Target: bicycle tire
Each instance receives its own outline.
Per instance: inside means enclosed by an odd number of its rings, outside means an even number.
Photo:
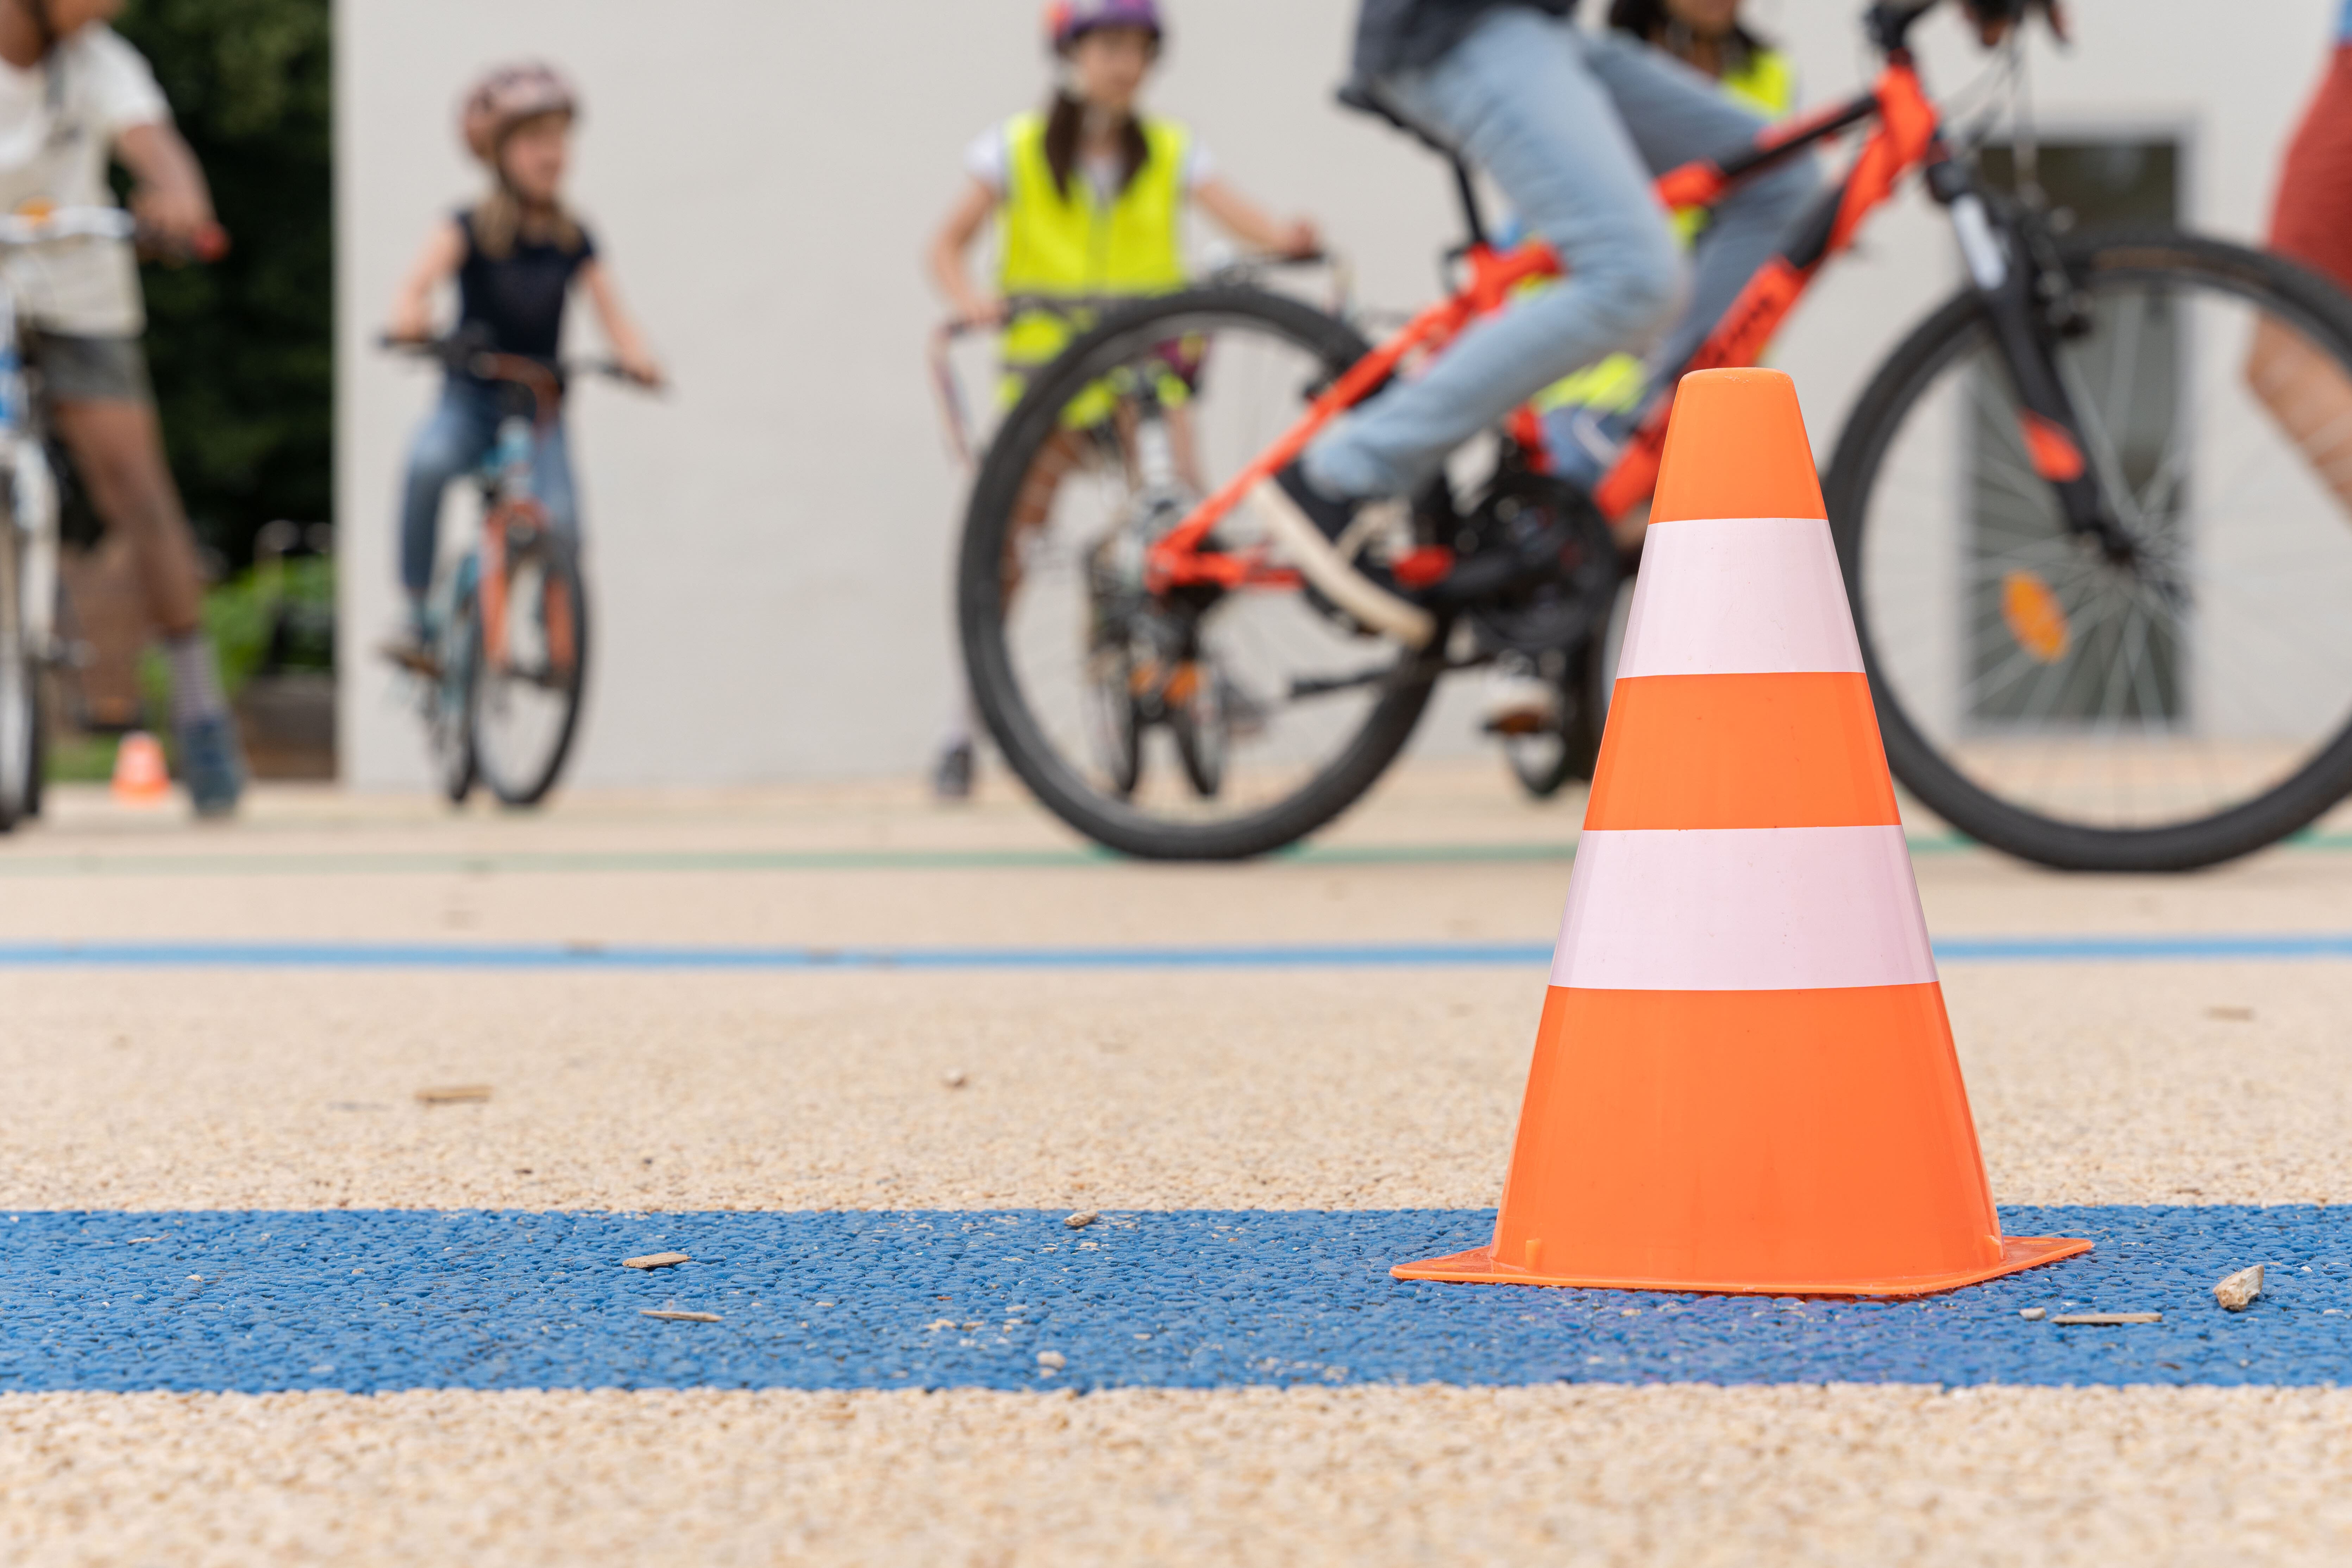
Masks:
[[[509,678],[490,666],[484,643],[478,641],[471,698],[473,764],[478,778],[502,805],[517,808],[539,805],[557,781],[577,733],[590,647],[590,628],[584,584],[572,542],[550,528],[541,527],[524,544],[509,547],[504,561],[509,585],[534,563],[544,573],[543,581],[561,584],[562,602],[569,605],[571,654],[567,668],[551,671],[550,679],[527,681],[561,697],[561,714],[541,757],[511,770],[483,740],[484,705],[500,700],[499,683]],[[481,624],[478,612],[472,618],[477,627]]]
[[[478,782],[472,739],[473,676],[480,637],[475,596],[469,590],[456,595],[448,623],[436,641],[437,673],[425,695],[427,743],[440,793],[454,806],[462,805]]]
[[[21,596],[21,538],[11,515],[0,510],[0,832],[9,832],[31,814],[38,761],[37,668],[26,643]]]
[[[1018,492],[1042,447],[1056,434],[1064,407],[1099,374],[1090,362],[1123,342],[1147,337],[1156,323],[1224,316],[1267,328],[1316,354],[1333,375],[1370,353],[1370,346],[1352,325],[1296,300],[1248,286],[1213,286],[1155,296],[1113,312],[1074,341],[1033,380],[990,446],[968,503],[958,557],[957,598],[960,632],[970,687],[982,716],[1010,767],[1043,805],[1078,832],[1113,850],[1145,859],[1235,860],[1264,855],[1296,842],[1346,811],[1379,779],[1410,739],[1442,671],[1442,637],[1422,654],[1404,653],[1361,729],[1306,785],[1261,811],[1211,824],[1171,824],[1092,792],[1054,747],[1021,690],[1006,640],[1004,563]]]
[[[1508,770],[1524,793],[1534,800],[1549,800],[1572,781],[1590,780],[1598,758],[1609,696],[1603,653],[1596,639],[1590,639],[1570,652],[1561,679],[1563,704],[1562,726],[1551,736],[1555,743],[1541,752],[1507,737],[1502,747]]]
[[[1870,496],[1891,444],[1915,403],[1981,328],[1985,313],[1972,290],[1963,290],[1935,310],[1897,345],[1860,395],[1836,445],[1824,496],[1891,771],[1913,795],[1962,834],[2010,855],[2057,869],[2111,872],[2174,872],[2214,865],[2267,847],[2308,825],[2352,793],[2352,718],[2293,773],[2266,792],[2203,818],[2145,828],[2093,827],[2031,811],[1981,787],[1937,749],[1896,698],[1874,640],[1863,572]],[[2274,309],[2332,349],[2341,367],[2352,374],[2352,303],[2325,279],[2277,257],[2223,241],[2171,230],[2117,230],[2062,244],[2059,255],[2071,277],[2131,273],[2225,281],[2242,296]]]

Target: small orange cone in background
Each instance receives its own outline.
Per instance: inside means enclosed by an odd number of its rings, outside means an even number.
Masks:
[[[155,736],[141,730],[125,734],[119,743],[111,781],[111,792],[116,799],[129,805],[145,805],[158,804],[169,797],[170,783],[163,748]]]
[[[1973,1283],[2088,1250],[2088,1240],[2003,1237],[1989,1189],[1794,384],[1778,371],[1720,369],[1682,379],[1493,1245],[1394,1268],[1396,1278],[1699,1291],[1909,1296]]]

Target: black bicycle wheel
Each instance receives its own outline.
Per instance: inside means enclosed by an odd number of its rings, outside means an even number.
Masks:
[[[433,644],[437,672],[424,684],[420,698],[435,777],[441,793],[453,805],[463,805],[477,781],[472,713],[479,636],[476,600],[470,576],[478,557],[469,557],[465,569],[468,574],[456,595],[446,623],[440,627]]]
[[[1826,493],[1892,772],[1919,801],[1962,833],[2021,858],[2060,868],[2162,872],[2210,864],[2258,849],[2312,822],[2352,789],[2352,306],[2329,284],[2272,256],[2176,232],[2085,239],[2063,256],[2082,308],[2053,353],[2085,429],[2087,462],[2134,544],[2124,559],[2068,533],[2059,503],[2029,458],[2008,374],[1973,294],[1948,301],[1904,341],[1861,396],[1836,448]]]
[[[38,739],[37,667],[26,644],[21,592],[22,563],[18,531],[5,511],[0,511],[0,832],[10,831],[36,808],[37,771],[40,765]]]
[[[1438,655],[1359,630],[1294,586],[1144,593],[1140,567],[1147,545],[1270,444],[1334,376],[1369,350],[1353,328],[1296,300],[1255,289],[1222,286],[1159,297],[1109,316],[1037,375],[998,432],[973,487],[958,561],[958,606],[964,655],[975,701],[1013,771],[1047,807],[1087,837],[1121,852],[1153,858],[1216,859],[1255,856],[1288,845],[1340,814],[1371,786],[1410,738],[1443,665]],[[1139,704],[1132,781],[1123,748],[1105,755],[1105,727],[1090,719],[1107,679],[1123,682]],[[1229,551],[1271,545],[1246,504],[1221,523],[1217,539]],[[1215,734],[1202,731],[1196,700],[1214,704]]]
[[[570,542],[548,528],[510,525],[507,538],[502,622],[493,629],[485,615],[475,617],[481,627],[474,670],[471,728],[474,763],[481,780],[501,803],[512,806],[536,805],[554,785],[576,731],[589,646],[586,598],[576,553]]]
[[[1606,713],[1609,686],[1604,673],[1605,649],[1590,640],[1573,649],[1554,651],[1540,661],[1546,678],[1558,683],[1560,692],[1558,722],[1532,733],[1504,736],[1502,744],[1507,764],[1523,791],[1534,799],[1549,799],[1572,781],[1591,779],[1598,755]]]

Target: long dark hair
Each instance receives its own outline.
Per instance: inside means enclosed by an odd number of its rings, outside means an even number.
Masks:
[[[1688,26],[1669,14],[1664,0],[1613,0],[1607,18],[1610,28],[1633,34],[1643,41],[1679,53],[1675,47],[1677,42],[1686,43],[1692,35]],[[1728,35],[1730,64],[1736,65],[1770,47],[1766,40],[1736,20]]]
[[[1075,172],[1087,108],[1083,100],[1058,89],[1047,108],[1043,150],[1059,197],[1068,198],[1070,179]],[[1118,132],[1119,168],[1114,194],[1123,193],[1148,160],[1150,146],[1136,115],[1127,114]]]

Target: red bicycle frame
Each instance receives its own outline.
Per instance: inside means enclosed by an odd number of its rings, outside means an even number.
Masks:
[[[1825,260],[1850,247],[1862,222],[1914,167],[1944,160],[1937,112],[1927,97],[1907,52],[1897,48],[1870,91],[1824,110],[1774,126],[1731,159],[1695,161],[1659,176],[1653,188],[1668,209],[1711,206],[1748,176],[1866,120],[1877,122],[1843,181],[1827,192],[1748,282],[1670,382],[1691,370],[1754,364]],[[1210,534],[1255,487],[1289,464],[1328,424],[1379,389],[1411,354],[1441,351],[1475,321],[1502,310],[1521,283],[1562,276],[1558,256],[1539,239],[1500,251],[1481,237],[1461,253],[1467,276],[1452,297],[1423,310],[1331,383],[1285,433],[1152,545],[1147,559],[1147,586],[1155,594],[1188,584],[1269,587],[1296,585],[1296,574],[1267,565],[1263,548],[1232,553],[1205,547]],[[1654,489],[1673,397],[1654,397],[1618,458],[1595,488],[1594,501],[1612,523],[1648,500]],[[1538,419],[1524,405],[1506,424],[1514,440],[1541,467],[1543,450]],[[1398,563],[1400,580],[1434,580],[1450,565],[1450,552],[1444,561]]]

